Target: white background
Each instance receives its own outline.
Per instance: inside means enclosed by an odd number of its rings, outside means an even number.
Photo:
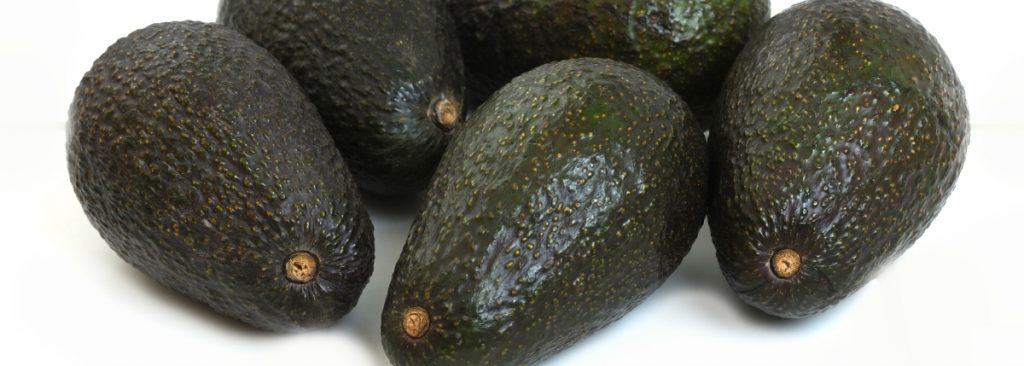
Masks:
[[[1020,152],[1024,142],[1024,118],[1021,113],[1024,83],[1021,9],[1017,1],[993,0],[956,1],[891,0],[918,18],[942,42],[966,87],[972,116],[972,142],[961,180],[942,212],[915,246],[860,291],[823,315],[797,321],[770,320],[742,304],[727,286],[718,269],[706,227],[676,274],[653,296],[625,318],[549,361],[547,365],[738,364],[779,365],[903,365],[1024,364],[1019,348],[1024,344],[1024,244],[1020,228],[1024,222],[1024,176]],[[74,88],[93,60],[118,38],[156,21],[216,19],[217,0],[161,1],[4,1],[0,7],[0,234],[0,280],[0,364],[175,365],[386,365],[379,338],[379,315],[392,270],[413,213],[375,203],[371,208],[376,231],[377,260],[372,278],[356,309],[333,328],[296,334],[275,334],[252,330],[161,287],[119,259],[90,226],[74,196],[65,170],[64,129]],[[774,14],[795,2],[775,0]]]

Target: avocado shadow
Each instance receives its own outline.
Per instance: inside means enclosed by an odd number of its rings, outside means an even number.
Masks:
[[[397,219],[414,216],[422,205],[424,194],[423,192],[412,193],[403,195],[393,196],[382,195],[364,190],[360,190],[360,195],[363,202],[368,209],[374,214],[373,217],[383,216],[388,219]]]
[[[389,364],[381,343],[381,317],[390,281],[405,242],[418,203],[376,196],[379,201],[367,204],[373,218],[375,245],[374,270],[368,283],[360,296],[356,307],[341,322],[337,327],[339,331],[351,333],[378,356],[378,364]]]
[[[209,306],[193,299],[175,290],[160,283],[129,265],[121,264],[124,274],[124,278],[126,278],[144,292],[170,305],[169,308],[179,309],[183,312],[200,319],[205,324],[210,324],[215,327],[243,336],[261,338],[270,338],[282,333],[277,333],[267,330],[258,328],[218,312]]]

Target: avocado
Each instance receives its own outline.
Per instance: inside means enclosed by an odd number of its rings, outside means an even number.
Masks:
[[[120,257],[158,282],[206,304],[217,311],[263,329],[282,330],[330,325],[352,309],[373,268],[373,228],[350,173],[311,102],[285,68],[269,53],[235,31],[219,25],[194,22],[159,23],[134,32],[112,45],[84,76],[76,92],[70,113],[67,150],[71,181],[88,219]]]
[[[298,80],[313,101],[362,189],[379,195],[405,196],[417,193],[425,187],[448,142],[450,133],[461,121],[464,86],[463,68],[455,25],[446,9],[436,0],[221,0],[219,22],[238,30],[273,53]]]
[[[667,85],[649,73],[623,63],[601,59],[577,59],[545,65],[514,79],[478,109],[453,139],[428,190],[425,205],[414,222],[394,273],[382,316],[382,337],[386,354],[395,365],[523,365],[537,363],[623,316],[649,295],[675,270],[695,239],[705,215],[708,168],[704,137],[685,103]]]
[[[863,286],[881,266],[899,256],[924,232],[949,195],[964,163],[969,137],[968,112],[962,86],[940,44],[915,20],[897,8],[872,0],[814,0],[798,4],[771,19],[743,50],[726,81],[719,107],[719,120],[711,130],[712,188],[709,222],[720,266],[729,283],[743,301],[777,317],[801,318],[823,311]]]
[[[770,0],[651,0],[647,1],[617,0],[502,0],[498,1],[450,0],[450,7],[458,25],[467,75],[467,89],[469,104],[476,105],[517,75],[549,62],[581,57],[597,57],[614,59],[638,66],[667,81],[691,107],[702,125],[708,121],[721,84],[734,59],[756,28],[768,19],[770,14]]]

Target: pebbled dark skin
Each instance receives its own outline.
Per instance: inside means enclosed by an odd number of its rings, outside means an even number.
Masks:
[[[454,23],[438,0],[221,0],[219,21],[238,30],[266,48],[280,60],[298,80],[313,101],[362,189],[381,195],[404,195],[417,193],[425,187],[447,144],[449,133],[434,123],[433,105],[440,99],[449,98],[461,104],[464,86],[463,67]]]
[[[262,329],[283,330],[330,325],[353,308],[372,271],[373,253],[372,225],[352,178],[312,104],[282,65],[263,49],[236,32],[220,25],[191,22],[153,24],[116,42],[94,64],[77,89],[70,114],[67,151],[71,181],[87,217],[119,256],[157,281],[234,318]],[[314,281],[304,284],[290,282],[283,271],[286,259],[295,251],[308,251],[319,258],[320,270]]]
[[[661,81],[640,69],[610,60],[580,59],[545,65],[514,80],[475,112],[454,138],[427,193],[427,204],[414,222],[391,283],[382,318],[382,337],[386,353],[394,365],[523,365],[537,363],[623,316],[661,285],[687,253],[705,216],[707,162],[704,138],[684,102]],[[433,319],[423,338],[410,338],[402,328],[403,313],[411,307],[423,307]]]
[[[942,48],[915,19],[890,5],[868,0],[826,0],[801,3],[773,18],[742,52],[729,76],[720,105],[720,121],[711,131],[713,203],[709,207],[709,219],[720,265],[729,283],[743,301],[777,317],[801,318],[823,311],[863,286],[882,265],[900,255],[923,233],[948,197],[964,163],[969,137],[968,112],[963,89]],[[801,254],[803,263],[795,277],[779,279],[770,268],[770,258],[777,250],[790,248]]]
[[[597,57],[615,59],[641,67],[668,82],[688,103],[705,129],[723,80],[733,61],[755,29],[770,17],[770,0],[448,0],[458,26],[467,72],[467,92],[470,105],[477,105],[515,76],[548,62],[581,57]]]

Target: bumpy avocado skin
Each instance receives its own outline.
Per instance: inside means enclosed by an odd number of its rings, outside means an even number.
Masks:
[[[417,193],[425,187],[447,144],[450,132],[436,123],[435,103],[449,99],[461,108],[464,83],[462,60],[454,24],[449,14],[437,0],[221,0],[219,22],[238,30],[273,53],[298,80],[313,101],[362,189],[382,195],[404,195]]]
[[[477,105],[514,77],[545,63],[580,57],[597,57],[615,59],[641,67],[668,82],[690,106],[702,125],[709,121],[714,101],[719,94],[720,86],[734,59],[756,28],[770,17],[770,4],[769,0],[657,0],[643,1],[621,0],[450,0],[450,7],[458,25],[467,72],[468,99],[471,105]]]
[[[579,59],[545,65],[516,79],[480,107],[453,140],[427,193],[427,202],[414,223],[393,277],[382,317],[382,339],[389,358],[395,365],[527,365],[543,360],[622,316],[649,295],[673,272],[691,246],[705,215],[708,170],[704,138],[685,104],[667,85],[640,69],[611,60]],[[404,312],[418,306],[430,314],[430,327],[421,338],[410,337],[403,327]]]
[[[949,195],[963,165],[969,138],[968,113],[963,88],[941,47],[914,18],[891,6],[870,0],[814,0],[797,5],[772,19],[741,53],[727,81],[719,108],[720,119],[711,132],[713,202],[709,209],[709,220],[720,266],[739,298],[771,315],[789,318],[805,317],[823,311],[865,284],[877,269],[909,248],[932,221]],[[802,256],[802,265],[794,277],[784,279],[776,276],[768,264],[775,251],[791,248]]]
[[[263,329],[280,330],[329,325],[347,313],[355,304],[372,271],[373,253],[372,226],[351,176],[313,106],[292,77],[269,53],[233,30],[214,24],[180,22],[151,25],[118,41],[99,58],[78,86],[70,114],[67,149],[71,181],[87,216],[112,249],[133,266],[159,282],[232,317]],[[290,254],[305,250],[319,258],[319,271],[313,281],[303,284],[288,281],[283,267]]]

